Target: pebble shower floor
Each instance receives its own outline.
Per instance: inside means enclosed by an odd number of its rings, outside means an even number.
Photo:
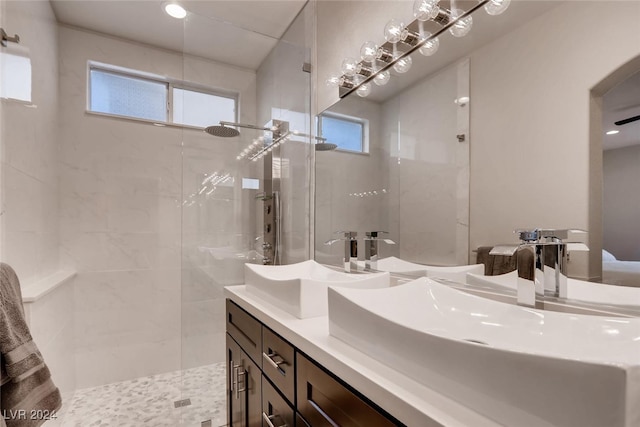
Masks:
[[[178,371],[139,378],[92,388],[77,390],[69,401],[64,403],[58,418],[45,423],[42,427],[140,427],[218,427],[226,425],[226,372],[224,362],[182,371]],[[187,398],[191,403],[180,407],[180,400],[184,405]]]

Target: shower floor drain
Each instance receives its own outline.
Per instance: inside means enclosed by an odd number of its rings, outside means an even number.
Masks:
[[[184,400],[179,400],[174,402],[174,406],[175,408],[179,408],[191,405],[191,403],[190,399],[182,399]]]

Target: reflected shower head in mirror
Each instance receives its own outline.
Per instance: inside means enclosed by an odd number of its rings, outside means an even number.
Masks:
[[[315,150],[318,151],[331,151],[336,149],[338,145],[331,143],[323,142],[319,142],[315,144]]]

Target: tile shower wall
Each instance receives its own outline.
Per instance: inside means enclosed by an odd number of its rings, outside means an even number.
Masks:
[[[389,203],[389,228],[397,239],[400,257],[408,261],[436,265],[458,265],[467,263],[469,206],[469,138],[463,127],[468,124],[467,106],[459,106],[451,101],[460,96],[468,96],[468,61],[462,61],[426,78],[382,104],[382,136],[388,173]],[[466,141],[458,142],[456,134],[466,134]],[[463,92],[458,95],[459,85]]]
[[[24,286],[58,271],[58,162],[57,120],[58,116],[58,33],[55,17],[48,2],[4,1],[3,27],[11,34],[18,33],[21,39],[19,47],[28,49],[32,68],[32,105],[2,99],[2,206],[0,210],[2,222],[2,261],[12,265]]]
[[[59,270],[58,142],[58,28],[49,1],[2,1],[2,27],[12,34],[17,33],[21,39],[20,47],[28,50],[32,68],[32,106],[2,99],[1,154],[2,188],[0,260],[12,266],[19,276],[23,289]],[[49,366],[53,379],[65,398],[75,390],[73,293],[73,282],[69,281],[32,303],[25,304],[25,310],[34,339]]]
[[[60,188],[60,221],[62,261],[78,272],[75,289],[76,307],[76,363],[79,388],[180,369],[185,361],[184,345],[197,343],[196,336],[215,335],[206,303],[219,297],[219,288],[214,292],[208,288],[212,280],[190,281],[195,267],[190,258],[193,248],[185,247],[185,260],[181,257],[182,245],[191,245],[193,232],[190,214],[185,210],[185,236],[183,241],[182,230],[183,179],[186,192],[202,169],[210,171],[210,166],[199,167],[182,160],[184,144],[185,159],[192,158],[192,148],[200,154],[215,156],[214,145],[205,143],[199,131],[184,130],[86,114],[87,61],[92,60],[184,80],[198,79],[198,83],[222,87],[223,82],[230,81],[232,86],[241,80],[241,99],[252,100],[252,73],[243,74],[236,69],[135,43],[65,27],[60,27],[60,133],[61,137]],[[215,351],[207,354],[211,358],[217,358]],[[206,362],[190,359],[189,364]]]
[[[344,253],[344,244],[338,241],[329,247],[323,243],[328,240],[339,237],[333,232],[345,230],[358,231],[360,237],[367,231],[390,231],[387,212],[379,207],[388,205],[389,195],[396,189],[388,180],[387,166],[388,150],[381,129],[382,121],[382,108],[380,104],[351,95],[329,109],[332,113],[343,114],[365,120],[368,126],[369,153],[363,154],[336,151],[316,152],[316,240],[315,244],[317,261],[332,264],[340,264]],[[392,255],[395,248],[380,244],[379,249],[382,257]],[[388,238],[397,239],[397,235],[393,232]],[[374,190],[377,194],[369,195]],[[367,196],[360,197],[364,192]]]

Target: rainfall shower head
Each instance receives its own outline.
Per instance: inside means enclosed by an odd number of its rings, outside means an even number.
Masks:
[[[337,145],[332,143],[323,142],[319,142],[315,144],[315,150],[318,151],[329,151],[337,149]]]
[[[205,128],[205,132],[214,136],[221,137],[236,137],[241,133],[236,129],[222,125],[215,125],[211,126]]]
[[[211,126],[205,128],[205,132],[214,136],[221,137],[235,137],[240,135],[240,132],[236,128],[240,127],[245,128],[267,131],[273,132],[276,129],[262,127],[248,124],[235,123],[231,122],[220,121],[219,125],[215,125]]]

